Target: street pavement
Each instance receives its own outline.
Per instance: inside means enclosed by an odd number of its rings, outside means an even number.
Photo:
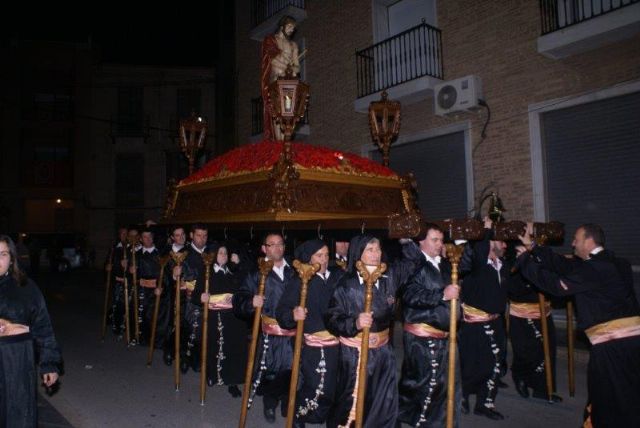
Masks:
[[[108,329],[104,342],[100,340],[102,309],[105,288],[103,273],[94,271],[73,271],[65,274],[42,274],[36,279],[45,294],[58,340],[62,348],[65,366],[59,391],[52,396],[42,395],[40,427],[237,427],[242,399],[230,397],[225,387],[208,387],[205,405],[201,407],[199,397],[199,374],[190,371],[182,377],[181,391],[175,392],[173,384],[173,369],[163,364],[161,351],[156,351],[152,367],[146,367],[147,347],[128,347],[114,337]],[[561,404],[548,404],[545,400],[521,398],[516,392],[509,375],[503,379],[510,387],[500,390],[496,402],[498,410],[505,415],[505,420],[496,422],[473,414],[462,416],[458,426],[476,428],[493,427],[544,428],[580,426],[583,407],[586,400],[586,370],[588,355],[585,350],[576,350],[576,396],[570,398],[568,393],[566,348],[560,347],[558,351],[558,394],[565,398]],[[247,427],[284,426],[285,421],[279,414],[274,425],[266,423],[262,415],[262,402],[258,397],[248,415]],[[401,334],[395,334],[398,368],[402,359]]]

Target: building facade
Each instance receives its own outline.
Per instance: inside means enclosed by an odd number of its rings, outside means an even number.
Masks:
[[[215,76],[212,67],[135,66],[102,63],[89,42],[73,42],[12,41],[5,56],[11,59],[3,71],[3,118],[0,196],[0,231],[39,236],[41,241],[72,240],[99,262],[103,261],[114,240],[117,227],[160,219],[165,205],[167,185],[170,179],[182,179],[188,174],[188,164],[178,145],[179,119],[189,117],[192,112],[207,119],[209,128],[206,147],[196,163],[200,165],[215,148]],[[43,250],[53,243],[42,242]]]
[[[279,17],[288,13],[299,21],[294,40],[307,51],[303,63],[303,78],[311,87],[306,141],[379,158],[369,134],[367,113],[368,103],[379,98],[383,89],[402,104],[402,121],[399,139],[392,145],[390,166],[400,172],[413,171],[417,177],[421,209],[428,218],[460,217],[477,212],[479,199],[489,191],[497,191],[507,209],[506,219],[558,220],[565,223],[568,235],[582,222],[600,222],[609,236],[607,245],[633,262],[637,285],[640,281],[640,258],[633,244],[640,236],[633,224],[640,214],[640,198],[631,189],[640,186],[640,175],[634,172],[640,156],[640,15],[640,4],[635,1],[582,1],[552,0],[497,2],[417,0],[291,1],[245,0],[236,8],[238,93],[237,132],[240,144],[257,140],[251,100],[259,95],[260,41],[267,33],[275,31]],[[566,237],[564,248],[570,249],[571,236]],[[462,101],[471,94],[471,105]]]
[[[167,186],[172,179],[179,180],[188,175],[188,162],[179,149],[178,129],[180,119],[189,118],[193,112],[207,120],[209,131],[204,152],[200,153],[195,165],[201,165],[215,147],[214,130],[215,108],[214,92],[215,83],[213,70],[209,68],[140,66],[106,64],[97,66],[94,71],[93,106],[93,117],[108,119],[94,122],[91,132],[93,165],[91,178],[93,191],[91,204],[94,212],[95,226],[91,228],[91,241],[105,250],[113,241],[116,228],[133,224],[140,224],[148,220],[158,221],[165,207]]]

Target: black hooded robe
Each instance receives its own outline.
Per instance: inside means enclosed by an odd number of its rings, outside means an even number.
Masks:
[[[363,426],[371,428],[395,427],[398,410],[397,372],[395,354],[390,342],[378,347],[370,347],[368,352],[366,390]],[[354,262],[359,260],[366,246],[374,237],[367,235],[360,235],[351,240],[349,251],[349,268],[337,285],[330,303],[326,318],[326,326],[332,334],[346,338],[354,338],[360,332],[356,327],[357,316],[364,311],[364,306],[366,287],[362,284]],[[391,327],[395,312],[397,293],[402,284],[415,269],[415,261],[406,261],[392,265],[373,288],[373,299],[372,303],[373,323],[370,329],[370,333],[383,333]],[[341,343],[335,414],[332,420],[328,421],[328,426],[344,425],[350,418],[350,414],[355,407],[355,389],[359,360],[359,348],[348,346]]]
[[[332,413],[334,405],[338,367],[339,345],[318,347],[303,345],[300,364],[300,371],[296,396],[296,418],[299,422],[319,424],[327,421]],[[344,271],[340,269],[325,273],[326,279],[318,273],[308,282],[306,305],[307,314],[304,324],[304,335],[310,335],[328,330],[326,329],[324,318],[336,285]],[[293,309],[300,304],[301,284],[299,279],[288,283],[281,298],[276,313],[278,322],[283,328],[295,329],[297,324],[293,317]],[[322,240],[310,240],[299,246],[295,253],[297,259],[304,263],[309,263],[311,256],[326,245]]]
[[[44,299],[37,285],[29,279],[24,286],[20,286],[14,277],[8,274],[0,277],[0,318],[14,324],[21,324],[29,327],[30,332],[11,336],[0,336],[0,426],[10,428],[35,427],[37,422],[37,385],[39,377],[48,373],[59,372],[61,357]]]

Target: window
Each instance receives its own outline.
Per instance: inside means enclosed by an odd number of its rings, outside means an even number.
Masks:
[[[374,43],[377,43],[418,25],[423,22],[437,28],[436,0],[372,0],[373,12]]]
[[[37,66],[24,64],[21,73],[21,107],[23,119],[30,120],[55,121],[69,121],[73,119],[74,104],[73,91],[76,83],[73,68],[61,70],[40,68]]]
[[[143,87],[120,87],[118,91],[117,131],[119,136],[130,136],[132,137],[144,135],[144,116]]]
[[[22,133],[21,151],[22,169],[23,174],[22,179],[24,185],[32,187],[71,187],[73,183],[74,170],[73,155],[73,131],[65,129],[46,128],[48,129],[24,129]]]
[[[40,92],[33,95],[32,103],[25,106],[25,117],[29,119],[55,121],[69,121],[72,117],[72,97],[67,94],[45,93]]]
[[[116,193],[115,198],[117,207],[140,207],[144,206],[144,156],[139,153],[121,153],[116,156],[115,171],[115,189]]]
[[[467,166],[467,148],[464,132],[452,133],[392,146],[390,158],[390,167],[399,174],[405,174],[411,171],[415,175],[418,187],[418,203],[423,215],[426,219],[435,220],[466,217],[469,209],[469,192],[471,180],[470,166]],[[373,154],[373,160],[381,161],[382,156],[377,149]]]

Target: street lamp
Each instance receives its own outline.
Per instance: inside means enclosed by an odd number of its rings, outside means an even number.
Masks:
[[[207,123],[205,119],[192,112],[191,117],[180,120],[179,139],[180,148],[187,158],[189,162],[189,176],[193,173],[195,159],[198,152],[204,145],[207,129]]]
[[[389,166],[389,153],[392,140],[398,136],[400,125],[400,103],[396,101],[391,101],[387,100],[387,93],[385,90],[381,95],[381,100],[377,101],[371,102],[369,108],[369,124],[372,138],[382,152],[383,156],[383,166]]]

